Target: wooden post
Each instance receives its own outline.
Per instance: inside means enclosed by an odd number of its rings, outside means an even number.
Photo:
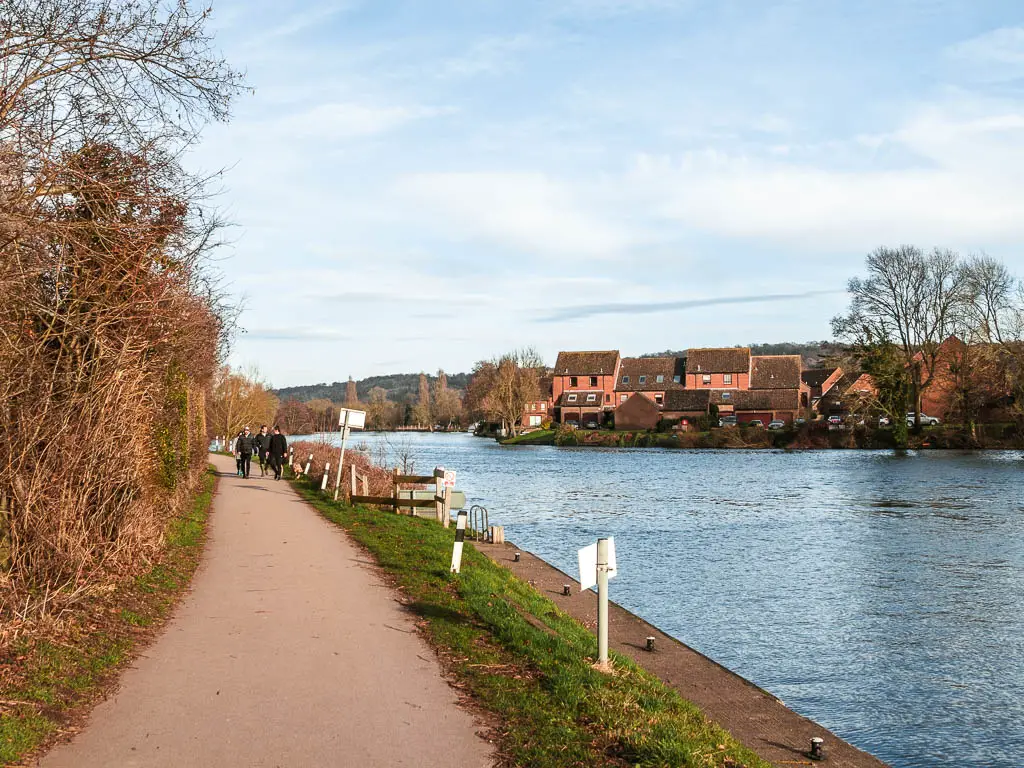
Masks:
[[[321,491],[326,491],[329,478],[330,463],[329,462],[325,464],[321,487]]]
[[[444,501],[443,497],[444,491],[443,481],[444,479],[444,468],[437,468],[434,470],[435,488],[435,518],[438,523],[443,523],[444,517]]]
[[[351,496],[355,496],[358,495],[357,484],[357,474],[356,465],[352,464],[350,467],[351,474],[350,479],[351,492]]]
[[[396,467],[393,472],[392,490],[393,506],[393,511],[397,514],[399,513],[398,500],[398,485],[397,478],[399,474],[398,468]]]
[[[449,528],[451,524],[451,505],[452,499],[451,488],[445,486],[443,489],[443,496],[444,500],[443,507],[443,524],[445,528]]]
[[[362,495],[369,496],[368,487],[368,475],[364,474],[360,476],[362,488]]]

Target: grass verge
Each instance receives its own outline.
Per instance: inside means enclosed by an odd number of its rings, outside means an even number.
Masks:
[[[542,429],[519,435],[515,437],[506,439],[500,441],[502,445],[554,445],[555,430],[544,430]]]
[[[101,595],[92,597],[77,606],[73,615],[48,625],[46,634],[39,630],[10,644],[0,664],[0,765],[17,765],[51,742],[61,731],[69,729],[113,681],[118,670],[134,656],[134,651],[152,636],[189,583],[198,564],[205,539],[206,522],[215,486],[215,473],[211,466],[188,513],[172,521],[167,532],[167,546],[162,559],[144,574]]]
[[[454,534],[431,521],[330,502],[312,485],[299,481],[294,486],[323,516],[342,527],[373,556],[403,594],[427,639],[437,650],[452,679],[495,719],[501,764],[545,768],[572,766],[698,766],[768,768],[767,764],[736,741],[672,689],[625,657],[613,655],[614,674],[603,674],[593,668],[597,650],[595,636],[539,592],[467,545],[460,577],[448,573]]]

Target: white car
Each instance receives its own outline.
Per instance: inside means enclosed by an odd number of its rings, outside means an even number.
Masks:
[[[940,420],[936,417],[929,416],[924,413],[920,413],[920,422],[922,426],[936,426],[940,424]],[[910,426],[914,426],[915,422],[915,412],[908,412],[906,417],[907,425]]]
[[[778,430],[785,429],[786,425],[784,421],[780,420],[772,420],[768,425],[768,430]]]

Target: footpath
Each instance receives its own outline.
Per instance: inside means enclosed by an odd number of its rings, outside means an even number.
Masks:
[[[436,658],[365,556],[336,528],[299,500],[287,483],[256,474],[247,481],[236,477],[231,457],[211,457],[221,476],[211,515],[207,550],[190,592],[162,634],[122,677],[119,690],[94,710],[85,729],[69,743],[55,748],[38,763],[44,768],[74,768],[214,766],[218,768],[329,766],[491,766],[491,746],[476,733],[483,727],[459,705],[455,691],[445,683]]]

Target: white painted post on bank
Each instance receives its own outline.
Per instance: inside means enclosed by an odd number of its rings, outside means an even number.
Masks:
[[[308,477],[308,475],[311,464],[313,458],[313,454],[309,454],[307,461],[303,470],[303,475]]]
[[[608,661],[608,538],[599,538],[597,544],[598,612],[598,665],[607,665]]]
[[[346,443],[351,429],[364,429],[366,412],[350,409],[341,409],[339,416],[339,425],[341,428],[342,438],[334,497],[334,501],[338,500],[342,479],[342,475],[344,464],[344,456],[346,448]]]
[[[456,525],[456,534],[451,565],[451,572],[458,574],[460,573],[462,555],[468,518],[468,512],[465,510],[459,510]]]
[[[327,486],[329,478],[330,464],[328,461],[325,465],[324,472],[322,480],[321,491],[326,491]]]
[[[608,580],[617,574],[617,568],[614,538],[598,538],[597,543],[584,548],[578,551],[581,591],[597,585],[598,589],[598,665],[603,667],[608,665]]]

